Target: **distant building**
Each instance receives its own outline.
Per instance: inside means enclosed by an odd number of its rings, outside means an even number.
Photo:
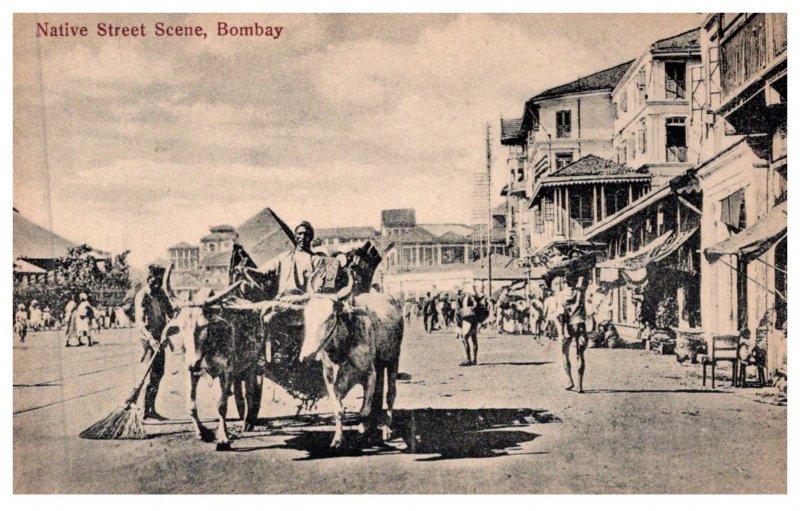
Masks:
[[[178,295],[184,298],[190,297],[201,288],[206,287],[219,290],[228,284],[229,267],[233,242],[238,240],[258,266],[263,264],[284,251],[292,249],[293,245],[291,230],[270,208],[266,208],[236,228],[226,224],[209,227],[209,233],[201,238],[197,246],[182,241],[168,249],[170,261],[174,268],[172,286]]]
[[[14,266],[13,273],[15,285],[23,286],[35,282],[50,282],[54,280],[62,258],[67,256],[70,250],[78,245],[47,229],[34,223],[23,216],[15,207],[13,213],[13,252]],[[88,251],[84,256],[93,258],[97,263],[98,269],[104,271],[111,267],[111,253],[95,249]]]

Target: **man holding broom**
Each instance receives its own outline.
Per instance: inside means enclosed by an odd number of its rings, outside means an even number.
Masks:
[[[144,398],[144,419],[164,420],[166,419],[155,411],[155,404],[159,386],[165,370],[165,354],[160,345],[162,333],[173,312],[168,298],[162,287],[162,282],[165,272],[165,267],[154,264],[148,267],[147,283],[136,295],[134,301],[134,318],[136,330],[139,334],[144,351],[142,360],[149,360],[154,357]]]

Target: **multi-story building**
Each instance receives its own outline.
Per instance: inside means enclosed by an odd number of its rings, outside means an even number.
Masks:
[[[200,256],[200,251],[198,245],[192,245],[183,241],[175,245],[171,246],[168,250],[169,254],[169,258],[173,265],[175,271],[190,271],[197,270],[199,266]]]
[[[526,194],[528,198],[531,254],[535,256],[545,253],[558,246],[561,252],[569,251],[573,241],[582,241],[586,229],[627,206],[649,190],[651,177],[646,169],[636,170],[626,165],[613,161],[613,142],[615,114],[612,92],[629,69],[632,62],[627,62],[542,92],[527,101],[520,129],[526,149]]]
[[[787,235],[787,150],[786,146],[787,82],[787,15],[778,13],[722,13],[709,15],[703,23],[702,45],[706,61],[706,152],[710,155],[696,170],[703,193],[701,291],[702,327],[707,341],[721,335],[737,336],[744,328],[751,332],[750,342],[759,344],[768,351],[768,368],[770,372],[785,368],[786,348]]]
[[[613,135],[614,156],[617,162],[636,169],[645,168],[652,176],[653,187],[660,186],[700,161],[701,156],[698,150],[700,131],[693,115],[693,109],[702,110],[701,103],[692,101],[692,94],[702,82],[702,65],[700,55],[699,28],[654,42],[627,70],[611,93],[616,112]]]
[[[238,240],[245,248],[256,264],[263,264],[283,251],[291,248],[293,244],[291,231],[270,208],[266,208],[242,224],[237,229],[229,225],[220,225],[211,227],[208,234],[203,236],[198,245],[181,242],[169,248],[170,262],[174,267],[172,285],[176,293],[183,298],[189,298],[201,288],[220,289],[228,284],[230,259],[234,241]]]
[[[526,140],[521,129],[522,119],[501,119],[501,144],[508,148],[507,165],[508,184],[504,186],[501,195],[506,197],[506,242],[512,254],[516,257],[524,258],[529,255],[531,247],[528,206],[528,196],[526,192]]]
[[[690,166],[696,165],[701,157],[702,125],[701,118],[703,100],[695,96],[703,84],[699,28],[653,42],[630,66],[611,93],[616,112],[612,142],[617,163],[634,169],[642,176],[648,176],[649,185],[625,196],[624,189],[617,188],[614,207],[583,231],[584,240],[604,244],[605,249],[594,275],[594,281],[602,286],[606,292],[607,319],[612,320],[623,337],[634,338],[644,322],[666,326],[658,308],[670,307],[677,310],[670,328],[696,328],[700,321],[695,313],[699,306],[699,262],[696,257],[699,246],[698,224],[702,199],[695,178],[685,173]]]

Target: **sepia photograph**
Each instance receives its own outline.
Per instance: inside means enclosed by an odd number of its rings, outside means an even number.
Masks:
[[[13,281],[12,394],[13,494],[35,494],[490,494],[787,495],[787,475],[787,245],[787,13],[90,13],[15,13],[13,17]]]

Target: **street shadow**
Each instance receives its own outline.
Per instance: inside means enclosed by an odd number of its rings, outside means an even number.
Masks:
[[[531,361],[529,362],[503,362],[483,363],[479,363],[478,366],[537,366],[551,364],[554,362],[550,361]]]
[[[345,448],[331,450],[333,418],[329,415],[314,415],[282,418],[258,421],[257,426],[266,427],[274,431],[281,430],[283,435],[290,436],[283,444],[237,449],[234,445],[234,451],[243,452],[270,449],[287,449],[306,452],[306,456],[297,460],[311,460],[336,457],[351,457],[396,454],[426,454],[431,455],[417,461],[433,461],[472,458],[488,458],[509,455],[521,450],[521,445],[533,440],[541,435],[520,430],[531,425],[561,421],[545,410],[520,408],[506,409],[429,409],[395,410],[393,424],[394,439],[384,442],[372,435],[365,437],[350,429],[345,430],[344,440]],[[347,416],[344,426],[351,426],[357,424],[357,417]],[[325,426],[324,430],[308,430],[321,426]],[[300,431],[290,431],[297,427]]]
[[[630,393],[634,394],[641,393],[729,393],[729,391],[716,389],[590,389],[588,390],[584,390],[584,393],[589,394],[612,393]]]

